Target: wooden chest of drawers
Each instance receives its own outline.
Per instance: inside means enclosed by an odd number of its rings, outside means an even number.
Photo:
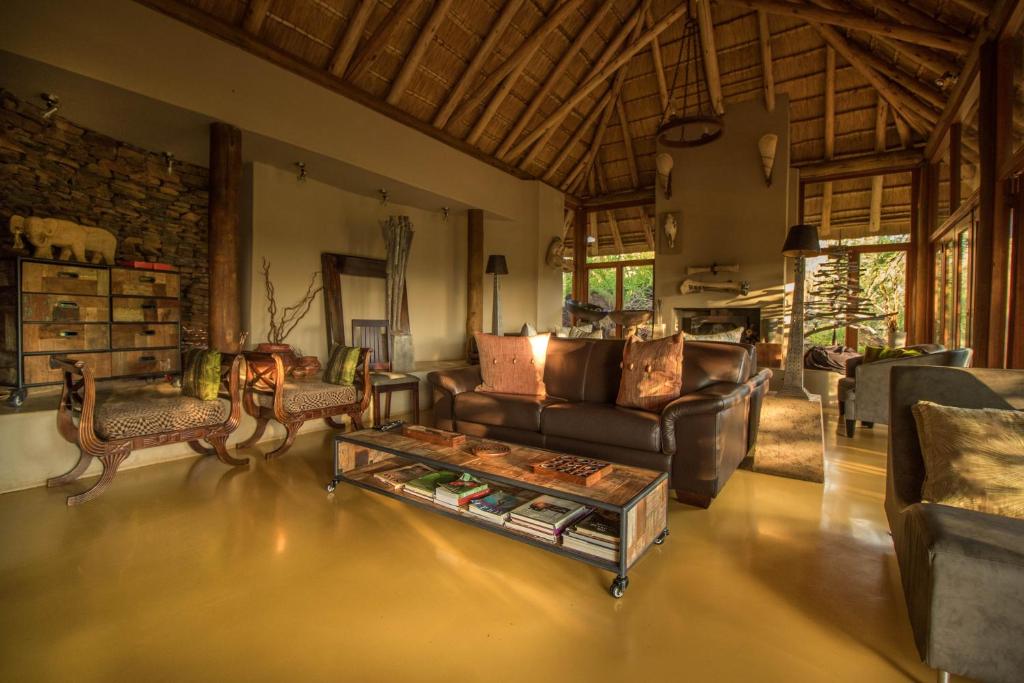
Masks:
[[[28,387],[61,382],[61,373],[50,368],[50,358],[55,355],[77,358],[87,362],[97,378],[130,377],[147,377],[178,373],[180,369],[180,278],[177,272],[149,270],[14,257],[0,260],[0,385],[12,387],[11,404],[21,405]]]

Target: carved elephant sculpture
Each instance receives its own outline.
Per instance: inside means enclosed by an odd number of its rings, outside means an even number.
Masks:
[[[53,247],[59,248],[58,259],[65,260],[71,258],[78,261],[87,262],[91,253],[91,263],[114,265],[118,239],[110,232],[101,228],[80,225],[67,220],[36,217],[24,217],[16,215],[10,218],[10,231],[18,237],[23,234],[28,242],[35,248],[34,256],[38,258],[53,258]]]

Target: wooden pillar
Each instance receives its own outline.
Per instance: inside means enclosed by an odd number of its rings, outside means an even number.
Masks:
[[[1017,369],[1024,369],[1024,325],[1020,322],[1024,320],[1024,184],[1019,177],[1013,180],[1013,194],[1014,204],[1012,273],[1013,290],[1011,294],[1011,302],[1010,320],[1016,322],[1009,327],[1007,367]]]
[[[587,232],[588,210],[581,206],[575,215],[573,227],[574,261],[573,296],[574,300],[582,302],[585,296],[587,272],[586,268],[587,254]]]
[[[211,125],[210,133],[208,258],[209,262],[209,345],[211,349],[234,353],[239,351],[241,311],[241,302],[239,282],[240,258],[240,222],[242,165],[240,129],[227,124],[216,122]]]
[[[930,295],[931,291],[931,265],[929,237],[930,227],[928,220],[929,211],[926,205],[929,195],[928,189],[931,175],[929,171],[927,164],[924,168],[912,170],[911,201],[911,241],[907,261],[907,319],[908,342],[912,344],[930,343],[929,328],[929,320],[931,313]]]
[[[961,204],[962,156],[962,123],[956,123],[950,126],[949,137],[949,210],[951,215],[958,210]]]
[[[469,209],[467,217],[467,307],[466,330],[466,354],[469,359],[472,354],[474,333],[482,331],[483,309],[483,274],[484,230],[483,211],[479,209]]]
[[[992,278],[990,301],[988,367],[1007,368],[1008,354],[1007,343],[1008,339],[1007,320],[1011,284],[1009,275],[1010,261],[1012,204],[1008,184],[1000,175],[1013,146],[1013,105],[1015,98],[1013,77],[1015,62],[1015,41],[1005,40],[993,45],[992,69],[987,75],[992,82],[988,90],[992,111],[988,118],[993,121],[991,158],[992,204]],[[981,97],[986,95],[985,82],[986,74],[983,70]],[[979,102],[979,128],[982,114]]]

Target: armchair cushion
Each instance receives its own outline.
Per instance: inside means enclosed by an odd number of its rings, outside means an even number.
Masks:
[[[332,350],[330,358],[322,376],[324,382],[336,385],[353,385],[362,349],[358,347],[337,346]]]
[[[181,381],[182,395],[206,401],[213,401],[217,399],[221,383],[221,355],[219,351],[194,348],[186,352]]]
[[[346,405],[357,403],[360,398],[360,393],[353,384],[333,384],[316,377],[308,379],[295,379],[287,380],[282,389],[282,406],[287,413],[296,413],[330,407]],[[265,407],[273,407],[273,395],[268,393],[256,393],[256,402]]]
[[[230,412],[230,402],[223,400],[206,401],[183,395],[134,397],[129,400],[112,396],[97,400],[94,417],[94,427],[97,434],[105,440],[116,440],[158,434],[192,428],[216,425],[226,421]]]

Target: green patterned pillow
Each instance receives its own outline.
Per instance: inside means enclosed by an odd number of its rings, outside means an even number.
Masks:
[[[183,395],[192,397],[207,401],[217,400],[221,381],[221,353],[217,351],[193,348],[186,353],[181,383]]]
[[[323,382],[344,385],[353,385],[361,350],[359,347],[336,346],[333,350],[327,365],[323,373]]]

